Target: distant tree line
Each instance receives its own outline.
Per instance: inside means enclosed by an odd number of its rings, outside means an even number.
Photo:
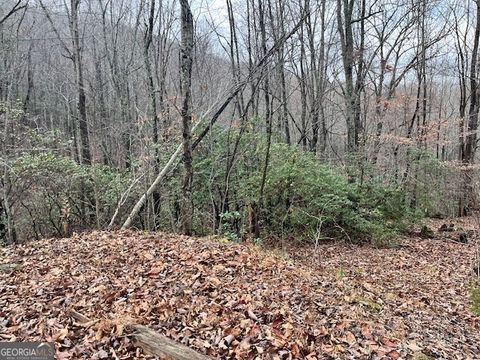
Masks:
[[[394,227],[377,228],[381,222],[406,220],[390,211],[396,207],[412,218],[419,211],[428,215],[465,215],[475,210],[479,176],[474,156],[478,145],[480,4],[472,0],[401,0],[393,3],[381,0],[257,0],[208,2],[180,0],[4,0],[0,5],[0,122],[1,128],[0,237],[6,244],[34,237],[63,236],[84,229],[126,227],[194,233],[225,233],[258,238],[275,233],[313,238],[388,232]],[[290,168],[282,168],[282,153],[291,155]],[[396,202],[387,209],[379,205],[387,198]],[[348,210],[349,214],[329,207],[330,203]],[[297,161],[319,169],[301,169]]]

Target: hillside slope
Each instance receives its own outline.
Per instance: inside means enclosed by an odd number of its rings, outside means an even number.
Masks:
[[[328,359],[332,358],[377,359],[383,358],[402,359],[427,355],[431,358],[466,359],[480,358],[480,319],[471,313],[468,300],[468,290],[475,250],[474,246],[439,240],[404,239],[398,249],[378,249],[341,244],[299,249],[288,257],[252,246],[227,244],[211,239],[131,232],[94,232],[57,240],[46,240],[0,250],[0,341],[47,340],[56,342],[59,358],[120,359],[145,357],[125,334],[124,325],[132,321],[146,325],[160,333],[214,358],[249,359],[286,359],[291,358]],[[70,315],[71,309],[97,321],[80,325]]]

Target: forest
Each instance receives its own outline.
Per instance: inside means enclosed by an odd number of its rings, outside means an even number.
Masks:
[[[480,173],[477,158],[480,99],[480,0],[105,0],[1,0],[0,15],[0,341],[47,341],[55,344],[56,358],[116,359],[147,358],[197,359],[480,359]]]

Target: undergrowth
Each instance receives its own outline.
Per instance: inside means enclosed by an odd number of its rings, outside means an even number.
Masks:
[[[480,316],[480,287],[477,285],[470,287],[470,298],[472,305],[472,310],[475,314]]]

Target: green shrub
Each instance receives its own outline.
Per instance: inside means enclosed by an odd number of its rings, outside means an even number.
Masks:
[[[115,209],[118,199],[126,184],[128,179],[127,175],[106,166],[99,165],[85,166],[80,165],[70,158],[61,156],[51,153],[41,153],[39,154],[28,154],[17,158],[12,165],[10,176],[14,191],[12,200],[15,205],[15,220],[20,239],[68,235],[67,232],[98,227],[102,227],[107,223]]]
[[[241,236],[238,232],[236,228],[237,228],[235,223],[241,218],[241,214],[237,211],[233,211],[231,212],[227,212],[220,214],[220,231],[228,240],[233,241],[238,241]]]
[[[408,227],[414,218],[404,202],[404,194],[399,189],[390,187],[375,179],[360,184],[349,182],[341,171],[329,165],[321,165],[312,154],[284,144],[273,144],[271,152],[271,159],[265,191],[264,225],[273,233],[278,233],[278,229],[287,234],[298,235],[311,234],[319,229],[326,236],[350,238],[352,240],[384,240]],[[259,182],[260,174],[251,177],[247,189],[254,189]]]
[[[327,164],[321,164],[313,154],[297,147],[274,142],[271,147],[269,164],[262,202],[259,207],[259,224],[263,236],[283,237],[316,241],[328,238],[343,238],[355,241],[372,241],[379,244],[387,244],[393,235],[410,227],[417,219],[417,214],[406,205],[404,192],[380,177],[370,177],[361,184],[349,181],[343,169]],[[264,137],[253,132],[244,134],[240,139],[233,167],[227,177],[225,162],[231,155],[233,146],[239,134],[233,131],[228,137],[217,128],[213,141],[204,145],[199,151],[195,160],[194,201],[196,212],[205,213],[217,212],[217,232],[241,235],[248,232],[250,204],[258,204],[266,145]],[[232,229],[232,221],[226,221],[225,215],[237,214],[235,221],[236,228]]]
[[[475,314],[480,316],[480,288],[475,286],[472,286],[470,289],[470,299],[472,303],[472,310]]]

